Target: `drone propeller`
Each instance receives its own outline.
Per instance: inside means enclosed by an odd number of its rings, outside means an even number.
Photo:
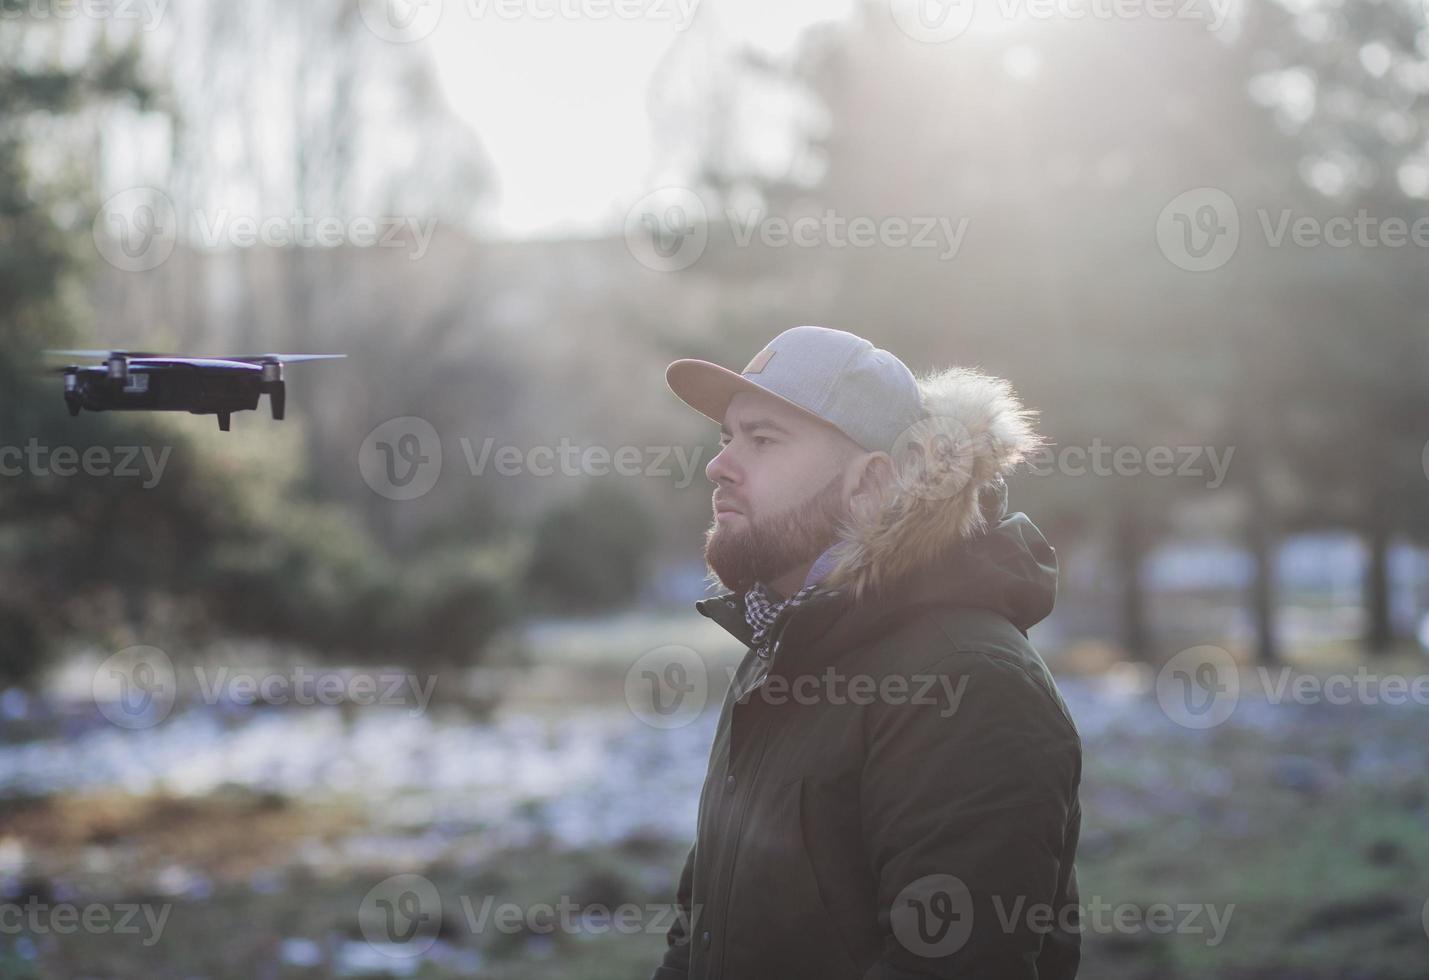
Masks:
[[[224,356],[220,359],[235,361],[257,363],[267,362],[292,363],[317,360],[346,358],[346,354],[289,354],[272,353],[261,355],[246,355]]]
[[[117,355],[130,359],[139,359],[156,357],[182,359],[188,358],[222,360],[252,363],[274,362],[281,363],[293,363],[305,361],[346,358],[346,354],[295,354],[273,353],[258,355],[220,355],[201,358],[191,355],[175,355],[149,351],[121,349],[108,350],[92,349],[45,350],[46,355],[86,358],[106,359]]]
[[[104,350],[94,349],[66,349],[64,350],[44,350],[45,355],[88,358],[99,358],[103,359],[115,356],[122,356],[128,358],[161,357],[170,356],[154,352],[123,349]]]

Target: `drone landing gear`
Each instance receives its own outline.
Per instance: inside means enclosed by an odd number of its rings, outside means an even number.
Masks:
[[[231,412],[219,412],[217,414],[220,431],[230,431]]]
[[[77,416],[80,414],[82,407],[78,401],[71,401],[67,403],[68,412],[71,417]]]
[[[275,382],[269,382],[267,387],[270,403],[271,415],[274,420],[283,420],[285,411],[285,381],[279,380]]]

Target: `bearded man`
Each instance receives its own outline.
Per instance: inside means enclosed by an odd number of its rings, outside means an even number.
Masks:
[[[678,360],[666,370],[674,394],[721,427],[721,449],[705,470],[715,489],[704,554],[712,577],[729,590],[695,605],[748,648],[723,704],[701,797],[696,835],[677,887],[678,916],[652,980],[908,980],[931,977],[994,980],[1064,980],[1075,976],[1081,954],[1075,860],[1080,824],[1081,739],[1053,680],[1026,633],[1053,608],[1057,571],[1055,552],[1024,513],[1007,513],[1006,477],[1037,443],[1030,420],[1007,382],[957,367],[916,378],[898,357],[849,332],[802,325],[779,334],[739,374],[703,360]]]

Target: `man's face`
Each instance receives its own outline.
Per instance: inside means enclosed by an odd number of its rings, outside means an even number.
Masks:
[[[769,583],[782,574],[813,561],[836,539],[838,522],[847,512],[846,464],[860,448],[835,428],[810,418],[769,396],[743,391],[732,398],[721,432],[721,452],[706,466],[707,477],[717,486],[712,496],[715,520],[706,535],[705,556],[709,568],[729,590],[745,591],[758,581]]]

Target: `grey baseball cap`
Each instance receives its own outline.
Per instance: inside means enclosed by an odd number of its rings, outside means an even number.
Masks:
[[[742,391],[754,391],[773,396],[812,417],[834,426],[866,450],[892,451],[901,433],[926,416],[915,375],[898,357],[849,332],[817,326],[798,326],[780,333],[738,373],[708,361],[693,359],[676,360],[666,369],[667,384],[678,397],[711,420],[722,424],[732,397]]]

